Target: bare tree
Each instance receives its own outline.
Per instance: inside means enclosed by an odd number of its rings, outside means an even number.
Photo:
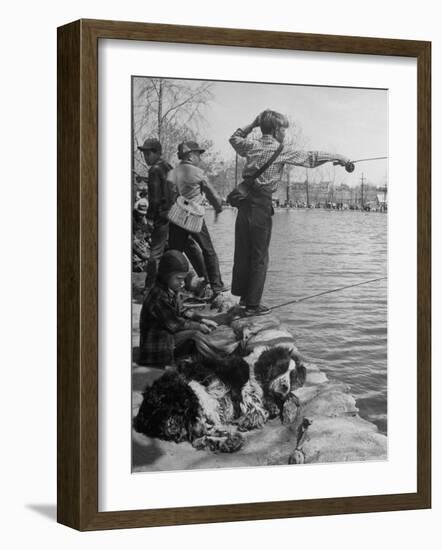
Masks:
[[[133,79],[133,134],[135,157],[135,169],[144,163],[142,156],[137,153],[137,147],[147,137],[157,137],[163,145],[163,154],[166,159],[171,159],[175,153],[178,142],[187,139],[195,139],[204,120],[204,111],[213,96],[211,90],[213,85],[209,82],[198,82],[159,78],[141,77]]]

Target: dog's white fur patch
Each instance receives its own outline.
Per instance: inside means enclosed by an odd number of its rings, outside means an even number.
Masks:
[[[216,379],[206,387],[194,380],[189,382],[189,385],[197,396],[200,407],[200,420],[205,424],[209,423],[218,429],[233,420],[234,416],[234,409],[232,401],[229,394],[229,389],[220,379]]]
[[[265,409],[263,399],[263,390],[259,384],[257,383],[255,379],[250,379],[244,386],[241,391],[242,401],[240,405],[241,411],[243,415],[251,418],[256,417],[258,423],[257,427],[264,424],[268,420],[269,414],[267,410]]]
[[[270,390],[274,392],[282,395],[286,395],[290,390],[291,383],[290,382],[290,375],[291,371],[295,370],[296,366],[295,361],[291,358],[287,371],[278,377],[274,379],[270,385]],[[281,391],[282,386],[288,389],[285,391]]]
[[[191,387],[198,399],[200,406],[201,411],[200,415],[201,415],[203,421],[207,421],[212,424],[216,426],[221,425],[220,413],[218,399],[214,396],[209,394],[205,387],[197,381],[193,380],[189,382],[189,386]]]
[[[255,364],[259,358],[262,353],[268,349],[270,349],[268,347],[263,345],[264,346],[256,346],[252,352],[250,354],[243,358],[251,368],[250,369],[250,376],[254,375],[254,370],[253,368]]]

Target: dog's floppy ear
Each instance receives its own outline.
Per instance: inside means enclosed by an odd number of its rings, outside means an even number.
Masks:
[[[278,346],[277,347],[266,350],[262,352],[254,366],[256,380],[264,386],[277,377],[286,372],[289,367],[290,360],[291,360],[289,351],[286,347]]]
[[[303,364],[303,358],[299,352],[295,349],[291,349],[290,352],[290,356],[295,362],[297,368]]]
[[[290,375],[291,391],[293,391],[300,387],[304,385],[306,378],[306,369],[303,363],[303,358],[297,351],[293,350],[290,353],[290,357],[294,360],[296,367],[295,369],[291,371]]]
[[[271,348],[263,351],[260,355],[255,363],[254,368],[255,376],[258,382],[262,385],[266,385],[272,378],[275,370],[278,363],[287,351],[280,348]],[[288,355],[285,356],[288,358]]]
[[[290,372],[290,391],[293,391],[303,386],[305,382],[306,376],[306,370],[304,366],[300,366]]]

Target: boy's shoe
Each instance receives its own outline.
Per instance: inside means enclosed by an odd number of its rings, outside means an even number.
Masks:
[[[205,279],[201,278],[197,283],[193,289],[191,289],[191,292],[193,292],[194,296],[198,298],[203,298],[205,295],[208,287],[208,283]]]
[[[221,294],[230,290],[230,286],[224,285],[223,283],[223,286],[218,288],[212,289],[214,295],[217,296],[220,294]]]
[[[239,307],[244,308],[246,308],[246,303],[244,299],[240,299],[239,304],[238,303]]]
[[[244,314],[244,316],[248,317],[251,316],[256,316],[269,314],[271,312],[270,308],[262,304],[261,304],[257,306],[252,306],[246,307]]]

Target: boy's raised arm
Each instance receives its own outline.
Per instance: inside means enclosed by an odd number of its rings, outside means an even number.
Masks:
[[[237,129],[232,135],[228,141],[239,155],[245,157],[249,151],[253,146],[252,140],[247,139],[247,137],[255,127],[259,126],[259,115],[253,122],[243,127]]]

